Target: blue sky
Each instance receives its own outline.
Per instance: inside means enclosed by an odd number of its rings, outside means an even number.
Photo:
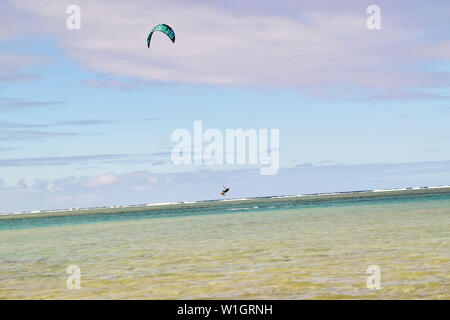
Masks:
[[[0,35],[0,212],[139,203],[198,200],[216,198],[223,184],[231,185],[233,197],[450,184],[450,103],[450,41],[448,24],[450,6],[445,0],[428,7],[421,2],[391,1],[367,2],[361,1],[302,3],[290,1],[279,2],[195,1],[191,3],[144,1],[51,1],[10,0],[0,3],[2,27]],[[170,152],[175,143],[170,140],[171,133],[178,128],[193,130],[193,120],[202,120],[205,128],[280,129],[280,171],[275,177],[259,177],[255,166],[175,166],[170,159]],[[146,46],[146,35],[157,23],[167,23],[174,28],[177,38],[174,45],[160,34],[154,36],[150,51]],[[372,3],[381,7],[381,30],[368,30],[366,9]],[[80,5],[81,30],[68,30],[66,7],[70,4]]]

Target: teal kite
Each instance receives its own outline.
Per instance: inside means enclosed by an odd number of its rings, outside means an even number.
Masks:
[[[175,40],[175,34],[172,28],[169,26],[165,24],[158,24],[152,29],[148,36],[147,40],[147,44],[148,48],[150,47],[150,43],[153,32],[158,31],[165,33],[171,40],[174,44]]]

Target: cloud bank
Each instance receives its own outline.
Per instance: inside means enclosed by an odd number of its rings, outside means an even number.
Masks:
[[[249,5],[241,4],[242,9],[233,1],[227,6],[221,2],[201,1],[188,3],[178,1],[168,2],[135,0],[131,1],[78,1],[81,11],[81,30],[67,30],[66,25],[66,8],[73,1],[23,0],[10,0],[14,7],[32,15],[39,24],[38,32],[52,35],[67,54],[86,68],[95,72],[148,81],[235,86],[260,86],[301,89],[311,92],[328,93],[332,90],[352,89],[353,95],[357,96],[370,90],[378,96],[399,97],[404,98],[430,88],[447,88],[450,84],[450,72],[434,72],[422,67],[428,62],[450,63],[450,41],[435,35],[442,34],[445,14],[437,14],[434,19],[417,21],[420,5],[417,9],[403,6],[396,7],[386,2],[382,10],[382,31],[369,31],[366,26],[366,5],[352,1],[344,6],[320,2],[316,5],[286,3],[287,10],[260,10],[266,2],[255,5],[256,11],[248,10]],[[154,44],[149,51],[146,46],[146,38],[150,28],[159,23],[166,23],[174,27],[177,39],[174,45],[162,34],[155,34],[152,40]],[[103,81],[99,84],[97,79],[91,79],[86,84],[120,86],[116,81]],[[449,5],[442,1],[439,12],[450,12]],[[416,19],[416,24],[407,23],[412,18]]]
[[[14,187],[3,185],[0,178],[0,212],[52,209],[76,207],[86,207],[183,201],[218,199],[222,185],[230,186],[230,198],[279,195],[361,190],[444,185],[448,185],[450,180],[450,160],[441,162],[428,162],[393,164],[335,165],[302,165],[298,167],[281,169],[276,176],[260,176],[258,170],[213,171],[203,170],[182,173],[156,174],[149,171],[142,171],[119,173],[110,172],[95,176],[60,178],[52,181],[42,180],[28,181],[22,180]]]

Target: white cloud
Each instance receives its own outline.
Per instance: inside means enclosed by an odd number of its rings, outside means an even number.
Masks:
[[[304,88],[315,91],[330,87],[358,86],[362,88],[377,88],[383,90],[429,85],[431,74],[413,69],[422,59],[437,58],[448,60],[448,56],[435,52],[432,48],[447,48],[448,44],[436,40],[428,44],[426,51],[419,40],[424,36],[422,29],[399,25],[399,19],[386,20],[383,29],[375,32],[366,29],[366,11],[347,13],[340,11],[332,15],[312,10],[290,14],[285,16],[268,12],[263,14],[239,13],[205,2],[189,5],[177,2],[143,1],[79,1],[81,12],[81,30],[68,30],[65,26],[65,8],[73,1],[38,1],[14,0],[14,4],[21,9],[25,9],[40,17],[39,28],[41,32],[53,34],[67,54],[92,71],[146,80],[182,83],[225,85],[256,85],[282,87]],[[174,27],[176,34],[175,45],[162,34],[154,34],[150,51],[146,46],[146,38],[150,28],[159,23],[166,23]],[[449,86],[450,76],[440,76],[432,85]]]
[[[20,82],[31,81],[40,79],[40,76],[35,74],[26,73],[22,71],[31,66],[36,64],[37,62],[41,60],[40,57],[21,54],[6,54],[0,53],[0,82]]]
[[[88,187],[89,188],[104,186],[108,186],[113,184],[117,182],[118,179],[116,175],[111,174],[106,174],[96,177],[90,178],[85,181],[84,186]]]
[[[80,181],[83,187],[90,188],[104,187],[124,185],[130,186],[132,187],[145,185],[144,186],[154,185],[158,183],[158,178],[145,171],[139,172],[140,171],[122,174],[107,173],[103,175],[92,177],[82,178]]]

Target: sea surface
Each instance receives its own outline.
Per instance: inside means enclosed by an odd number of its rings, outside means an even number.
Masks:
[[[327,199],[316,201],[254,200],[248,206],[244,203],[170,210],[76,215],[0,220],[0,299],[450,299],[450,193],[441,193],[367,198]],[[370,289],[367,285],[368,275],[367,270],[372,265],[380,271],[380,289]],[[67,270],[70,265],[80,269],[80,289],[69,289],[73,283]]]

